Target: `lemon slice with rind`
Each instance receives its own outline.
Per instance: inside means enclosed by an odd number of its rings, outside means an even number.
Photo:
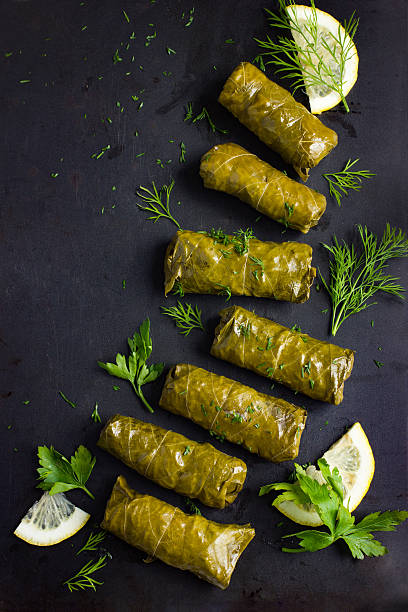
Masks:
[[[357,421],[345,435],[332,445],[322,458],[326,460],[331,470],[336,466],[342,478],[344,489],[344,498],[343,503],[351,512],[359,505],[369,489],[375,471],[375,462],[371,447],[361,424]],[[284,501],[274,507],[293,521],[300,524],[314,527],[322,525],[322,521],[314,508],[313,504],[305,504],[301,506],[291,501]],[[306,470],[306,474],[322,484],[325,482],[323,475],[315,466],[309,466]]]
[[[63,493],[58,493],[51,496],[47,491],[42,496],[28,511],[21,521],[14,533],[15,535],[28,543],[38,546],[48,546],[56,544],[72,536],[84,526],[89,519],[90,515],[74,505],[67,499]]]
[[[343,100],[348,111],[345,99],[357,80],[359,59],[356,46],[344,27],[331,15],[312,6],[297,5],[290,4],[286,8],[291,27],[291,32],[297,48],[307,95],[309,98],[311,113],[319,114],[334,107]],[[352,17],[346,26],[349,32],[353,35],[357,26],[358,21]],[[332,86],[335,82],[337,91]]]

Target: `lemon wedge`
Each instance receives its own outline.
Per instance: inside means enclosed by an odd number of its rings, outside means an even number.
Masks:
[[[47,491],[42,496],[28,511],[21,521],[14,533],[18,537],[30,544],[41,546],[48,546],[56,544],[72,536],[84,526],[89,519],[90,515],[74,505],[67,499],[63,493],[58,493],[51,496]]]
[[[341,24],[331,15],[312,6],[296,5],[290,4],[286,8],[291,27],[291,32],[297,48],[307,94],[309,98],[311,113],[319,114],[334,107],[340,102],[345,99],[357,80],[359,59],[356,47],[352,39]],[[359,22],[352,17],[346,27],[353,34]],[[343,95],[333,89],[333,81],[337,83],[337,88]]]
[[[344,504],[352,512],[360,503],[368,491],[374,474],[375,464],[373,453],[366,435],[360,423],[356,422],[349,431],[333,444],[323,456],[331,468],[337,467],[342,478],[344,489]],[[293,521],[300,524],[315,527],[323,524],[312,503],[301,506],[290,501],[285,501],[276,506],[278,510]],[[315,466],[309,466],[306,470],[306,474],[321,484],[325,482],[323,475]]]

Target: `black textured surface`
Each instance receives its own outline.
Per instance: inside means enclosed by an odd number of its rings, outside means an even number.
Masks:
[[[37,444],[52,444],[67,456],[82,442],[98,456],[89,484],[96,502],[75,491],[68,496],[98,522],[117,473],[123,473],[133,487],[184,507],[181,498],[137,475],[95,446],[100,428],[89,420],[96,400],[104,421],[115,412],[141,417],[199,440],[210,440],[204,430],[157,408],[150,418],[125,381],[119,383],[96,366],[97,359],[110,360],[118,350],[126,351],[126,339],[147,315],[151,318],[154,361],[188,361],[268,392],[268,381],[210,357],[209,348],[223,297],[195,296],[188,300],[201,306],[207,333],[193,332],[187,339],[179,335],[171,320],[160,315],[159,306],[176,302],[174,296],[164,300],[162,266],[165,247],[176,229],[166,220],[153,225],[136,206],[135,189],[154,180],[159,185],[175,177],[173,211],[184,227],[198,230],[221,226],[229,231],[252,225],[259,239],[281,240],[281,226],[265,218],[255,223],[256,213],[236,198],[203,189],[198,173],[199,157],[216,142],[235,141],[277,167],[294,173],[215,101],[223,83],[238,62],[258,54],[253,35],[264,37],[268,29],[260,0],[182,2],[161,0],[60,2],[18,1],[3,3],[1,25],[2,196],[1,201],[1,436],[2,494],[0,611],[188,611],[394,611],[408,609],[406,573],[407,527],[378,536],[391,550],[385,558],[354,561],[340,545],[314,554],[288,555],[280,552],[280,536],[293,531],[293,525],[270,506],[271,499],[256,497],[260,484],[286,479],[292,464],[273,465],[228,443],[212,442],[219,448],[245,460],[249,471],[246,487],[232,506],[223,512],[201,507],[206,517],[225,522],[251,522],[258,533],[238,564],[228,591],[222,592],[189,574],[160,564],[143,565],[143,554],[110,536],[105,543],[114,558],[100,574],[105,584],[97,590],[70,594],[61,583],[92,557],[73,555],[87,537],[89,527],[57,547],[38,549],[11,535],[22,515],[41,493],[35,489]],[[360,58],[360,77],[349,98],[352,111],[348,116],[338,109],[325,113],[321,119],[339,134],[339,146],[312,172],[308,185],[327,194],[321,172],[340,169],[348,158],[361,157],[361,166],[378,173],[360,192],[345,199],[341,209],[331,199],[320,224],[306,236],[288,230],[285,239],[301,239],[315,247],[314,262],[326,272],[328,258],[319,243],[330,241],[333,233],[350,240],[355,223],[367,223],[370,229],[381,234],[386,222],[405,228],[407,220],[406,157],[406,55],[407,9],[405,0],[321,1],[319,7],[344,20],[357,8],[361,21],[357,41]],[[406,507],[406,472],[407,308],[400,300],[379,296],[379,305],[347,321],[336,337],[336,343],[356,350],[356,363],[339,408],[297,396],[277,384],[274,392],[309,409],[309,418],[301,445],[300,462],[314,461],[357,420],[363,424],[376,457],[376,470],[371,488],[356,513],[357,517],[372,511]],[[246,298],[232,300],[287,325],[297,323],[314,337],[328,339],[328,296],[313,289],[309,302],[299,305]],[[183,123],[185,103],[192,100],[198,112],[205,103],[218,126],[230,129],[228,136],[214,136],[205,126]],[[394,260],[391,271],[408,284],[406,261]],[[149,400],[157,406],[161,380],[145,389]],[[195,7],[192,26],[184,28],[181,13]],[[180,140],[187,145],[187,163],[178,163]],[[97,161],[89,156],[109,144],[111,149]],[[57,395],[60,389],[77,404],[73,409]],[[142,109],[130,98],[144,88]],[[114,65],[111,58],[118,47],[123,61]],[[145,36],[156,30],[158,36],[145,46]],[[173,161],[160,169],[155,158]],[[372,359],[385,362],[378,370]],[[125,22],[122,7],[132,22]],[[168,56],[166,46],[177,52]],[[110,116],[113,124],[100,122]]]

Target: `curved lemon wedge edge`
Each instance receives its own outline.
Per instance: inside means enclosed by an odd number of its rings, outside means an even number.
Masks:
[[[374,474],[375,464],[373,453],[366,435],[360,423],[357,422],[336,442],[330,448],[323,456],[331,468],[337,467],[342,478],[345,491],[343,503],[352,512],[360,503],[368,491]],[[322,521],[314,508],[313,503],[301,506],[289,501],[285,501],[275,507],[288,518],[299,524],[316,527],[322,525]],[[322,483],[326,482],[320,471],[314,466],[309,466],[306,470],[307,475]]]
[[[320,36],[325,38],[327,43],[334,42],[331,34],[342,41],[344,48],[348,49],[347,56],[345,63],[342,91],[345,99],[356,82],[358,77],[358,71],[359,59],[356,47],[342,25],[331,15],[316,8],[302,5],[289,5],[286,9],[288,13],[300,26],[305,25],[302,34],[310,40],[310,36],[307,35],[307,25],[314,24],[316,14],[316,22]],[[342,101],[341,96],[329,87],[306,86],[306,90],[309,100],[311,112],[316,115],[333,108]],[[337,63],[330,55],[329,51],[320,44],[317,55],[335,70]],[[299,32],[291,30],[292,35],[296,44],[299,48],[305,47],[305,40]],[[337,42],[337,56],[340,51],[340,47]]]
[[[52,496],[46,491],[39,500],[35,502],[21,521],[14,533],[19,538],[30,544],[38,546],[48,546],[56,544],[72,536],[84,526],[90,517],[90,515],[74,505],[67,499],[63,493],[58,493]]]

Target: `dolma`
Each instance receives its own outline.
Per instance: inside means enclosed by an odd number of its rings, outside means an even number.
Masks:
[[[240,122],[257,135],[259,139],[272,149],[281,155],[285,162],[291,164],[302,179],[307,180],[310,169],[316,166],[337,144],[337,134],[325,125],[301,104],[297,102],[289,92],[266,77],[264,73],[248,62],[241,62],[227,80],[219,97],[219,102],[231,112]]]
[[[294,459],[298,454],[301,435],[305,427],[306,411],[285,401],[256,391],[236,381],[188,364],[179,364],[172,368],[167,376],[160,400],[160,406],[173,413],[184,416],[210,431],[212,435],[221,440],[225,439],[238,444],[268,460],[278,462]]]
[[[180,434],[128,416],[115,415],[107,423],[101,433],[98,445],[144,476],[166,488],[173,489],[182,495],[198,499],[206,505],[217,508],[223,508],[234,501],[243,486],[246,477],[247,467],[243,461],[219,451],[210,444],[194,442]]]
[[[243,308],[234,306],[220,311],[220,321],[215,331],[215,337],[211,350],[212,355],[253,371],[283,384],[296,392],[300,392],[312,398],[337,405],[341,403],[343,396],[344,383],[350,375],[353,367],[354,353],[349,349],[344,349],[330,343],[315,339],[302,332],[297,325],[290,329],[271,320],[259,316]]]
[[[165,294],[167,295],[173,288],[185,293],[217,294],[230,296],[231,294],[274,298],[274,299],[300,303],[308,299],[316,271],[311,265],[312,255],[312,248],[308,245],[296,242],[285,242],[281,243],[265,242],[250,237],[242,230],[234,235],[226,235],[220,229],[209,232],[178,231],[167,248],[164,267],[165,277]]]
[[[307,233],[311,227],[315,226],[326,209],[326,198],[321,194],[290,178],[235,143],[227,143],[215,146],[202,157],[200,167],[200,174],[204,182],[205,187],[228,193],[237,197],[260,212],[288,227]]]
[[[123,476],[118,476],[110,498],[107,503],[102,527],[133,546],[147,553],[150,557],[157,558],[171,566],[190,571],[199,577],[222,589],[227,588],[239,557],[255,535],[255,531],[250,525],[220,524],[196,514],[188,515],[177,508],[152,496],[141,494],[131,489]]]

